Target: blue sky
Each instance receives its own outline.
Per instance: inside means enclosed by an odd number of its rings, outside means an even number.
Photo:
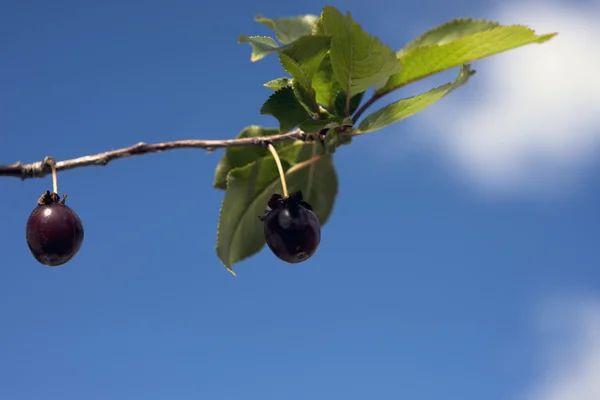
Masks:
[[[335,154],[341,190],[317,254],[306,263],[288,266],[266,251],[236,266],[237,279],[228,274],[213,251],[222,192],[211,188],[214,169],[222,153],[185,150],[116,161],[108,166],[73,170],[59,174],[59,187],[84,222],[86,239],[76,259],[57,269],[42,267],[31,256],[25,242],[25,222],[40,194],[51,187],[51,180],[0,179],[2,217],[0,291],[0,398],[13,400],[180,399],[311,399],[584,400],[600,398],[600,388],[592,372],[600,363],[600,306],[600,257],[597,244],[600,233],[600,166],[596,163],[600,125],[594,105],[600,105],[598,75],[584,75],[600,64],[585,40],[598,30],[591,21],[600,15],[596,3],[514,3],[424,1],[390,8],[381,0],[330,3],[352,13],[365,29],[396,49],[421,32],[454,17],[471,16],[528,24],[541,33],[560,31],[555,43],[533,46],[474,64],[479,73],[467,85],[417,117],[364,137]],[[276,121],[257,112],[270,91],[260,85],[283,74],[275,57],[251,64],[249,46],[236,44],[238,34],[269,34],[266,28],[252,21],[257,12],[269,17],[319,12],[324,3],[232,2],[153,1],[5,2],[0,6],[0,110],[0,163],[39,161],[47,155],[65,159],[135,144],[189,138],[228,139],[249,124],[276,125]],[[398,97],[428,88],[451,77],[448,73],[408,89]],[[567,74],[569,65],[578,65],[579,74]]]

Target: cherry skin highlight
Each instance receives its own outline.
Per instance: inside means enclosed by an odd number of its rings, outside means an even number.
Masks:
[[[48,191],[38,199],[38,205],[31,213],[26,224],[26,237],[28,246],[34,258],[43,265],[50,266],[60,266],[71,260],[78,253],[84,238],[84,231],[82,222],[76,212],[61,201],[56,193],[52,194]]]
[[[309,203],[303,201],[301,192],[296,192],[285,198],[278,194],[273,194],[270,198],[265,216],[260,218],[264,224],[264,234],[267,245],[276,256],[287,263],[299,263],[307,260],[315,253],[320,243],[321,236],[320,227],[320,222]]]

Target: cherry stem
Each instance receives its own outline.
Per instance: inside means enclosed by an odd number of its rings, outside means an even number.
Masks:
[[[286,198],[288,197],[288,193],[286,181],[285,176],[281,162],[281,161],[274,146],[270,143],[268,145],[269,152],[270,151],[274,158],[277,165],[280,177],[283,193],[283,197]]]
[[[46,156],[45,163],[49,165],[50,165],[52,173],[53,190],[54,194],[55,192],[58,196],[57,170],[56,172],[56,162],[53,157],[48,156],[47,158]]]

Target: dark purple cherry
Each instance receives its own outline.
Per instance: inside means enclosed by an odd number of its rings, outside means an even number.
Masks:
[[[65,204],[65,198],[61,201],[58,194],[47,192],[38,199],[38,205],[29,216],[26,226],[26,237],[28,246],[35,259],[42,264],[48,266],[58,266],[66,263],[76,255],[82,244],[84,237],[84,231],[82,223],[77,213]]]
[[[267,210],[264,217],[260,217],[264,224],[264,232],[266,243],[274,254],[280,259],[289,263],[299,263],[307,260],[315,253],[320,243],[320,222],[309,204],[302,200],[302,192],[296,192],[285,198],[278,194],[273,194],[269,200]]]

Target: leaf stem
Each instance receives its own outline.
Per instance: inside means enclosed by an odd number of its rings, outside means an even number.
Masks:
[[[286,198],[288,197],[288,193],[286,181],[285,177],[285,173],[282,166],[281,161],[274,146],[270,143],[268,145],[269,152],[270,151],[274,158],[277,165],[280,177],[283,193],[283,197]]]

